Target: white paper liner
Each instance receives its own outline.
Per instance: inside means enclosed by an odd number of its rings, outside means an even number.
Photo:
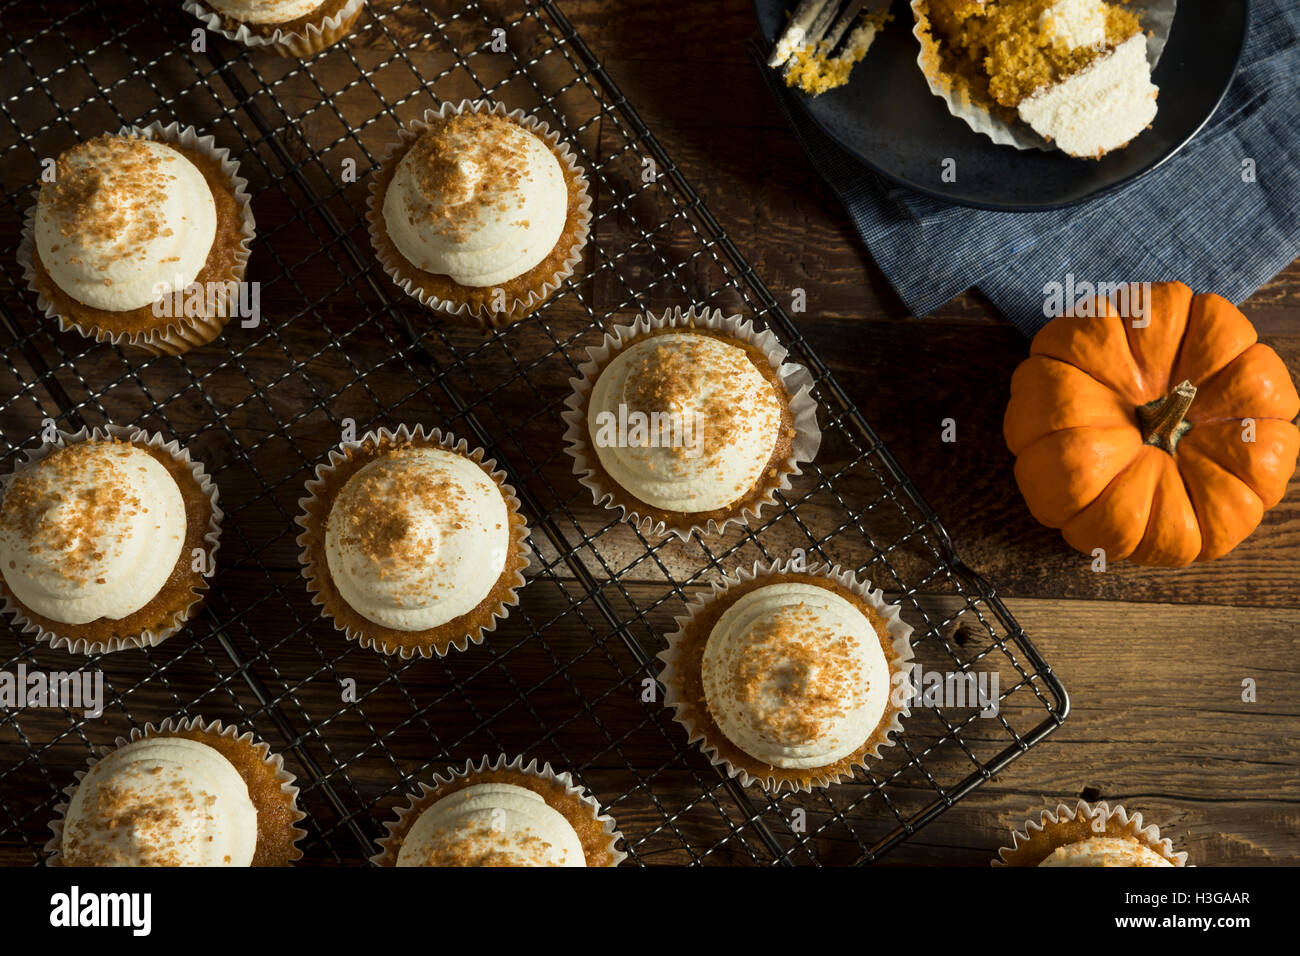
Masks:
[[[386,166],[397,153],[406,149],[435,119],[443,120],[466,111],[495,114],[512,120],[544,141],[571,172],[579,193],[578,229],[576,239],[560,270],[538,289],[530,291],[526,299],[515,298],[502,313],[484,306],[474,311],[468,303],[458,305],[429,294],[401,274],[405,264],[393,261],[383,250],[378,237],[385,229],[382,206],[378,196],[379,175],[371,176],[367,206],[367,219],[373,247],[384,270],[403,291],[431,310],[486,328],[502,328],[527,315],[555,292],[576,271],[589,238],[592,213],[587,179],[570,148],[548,124],[518,109],[508,112],[503,104],[477,100],[464,100],[458,103],[443,103],[439,109],[426,111],[423,118],[398,129],[398,138],[381,157],[381,167]]]
[[[274,771],[282,793],[291,796],[294,815],[291,824],[293,851],[290,862],[301,859],[303,851],[295,845],[306,835],[306,831],[295,825],[307,816],[298,806],[299,790],[296,786],[296,777],[285,769],[281,755],[272,752],[268,744],[256,739],[250,730],[243,733],[216,720],[206,722],[200,717],[168,718],[156,725],[148,722],[144,728],[133,728],[128,737],[118,736],[112,745],[98,748],[98,754],[88,758],[86,769],[74,772],[75,782],[64,788],[63,793],[67,799],[53,807],[56,815],[49,825],[53,834],[42,849],[47,855],[46,866],[60,865],[64,816],[77,789],[88,772],[102,759],[115,750],[149,736],[163,736],[197,729],[203,733],[238,741],[251,745]]]
[[[1055,152],[1055,147],[1025,124],[1008,122],[965,97],[961,88],[934,75],[934,65],[927,63],[927,43],[923,31],[930,21],[920,9],[925,0],[910,0],[914,21],[913,33],[921,47],[916,60],[931,92],[943,100],[951,114],[961,119],[975,131],[988,137],[996,144],[1010,146],[1020,150],[1036,149]],[[1168,39],[1176,8],[1176,0],[1129,0],[1128,6],[1138,14],[1143,32],[1150,34],[1147,38],[1147,56],[1153,72]]]
[[[609,867],[617,867],[628,855],[617,848],[618,841],[623,838],[614,819],[601,811],[599,801],[574,782],[569,772],[555,772],[547,762],[539,767],[536,758],[525,764],[522,754],[510,760],[503,753],[493,761],[485,756],[476,764],[471,760],[466,762],[463,769],[448,768],[446,773],[434,773],[434,785],[419,783],[419,792],[410,796],[406,806],[395,809],[396,819],[385,823],[386,835],[375,841],[381,851],[368,859],[376,866],[395,866],[401,843],[399,836],[410,831],[405,822],[409,816],[421,813],[431,805],[430,796],[439,789],[457,781],[488,771],[508,770],[560,784],[568,796],[576,798],[591,809],[593,817],[601,824],[608,841]]]
[[[437,428],[427,429],[423,426],[400,425],[394,431],[385,427],[366,433],[354,441],[341,443],[330,450],[327,461],[315,467],[315,479],[309,479],[305,486],[307,494],[298,501],[300,513],[294,522],[304,529],[297,537],[301,573],[312,596],[312,604],[320,607],[322,615],[348,638],[368,649],[402,658],[445,656],[451,650],[464,651],[472,644],[480,644],[519,602],[518,592],[525,584],[523,573],[531,562],[531,551],[527,543],[528,528],[513,487],[507,481],[505,472],[496,468],[495,459],[488,459],[483,448],[470,449],[467,442]],[[368,632],[340,625],[327,608],[309,564],[309,526],[308,509],[324,486],[327,478],[348,457],[347,452],[359,450],[366,442],[404,442],[413,440],[429,442],[470,459],[484,468],[499,487],[509,512],[524,522],[519,549],[516,553],[522,562],[509,586],[507,598],[494,612],[490,623],[451,642],[446,650],[438,651],[432,647],[390,647]],[[320,533],[325,533],[322,519]]]
[[[223,515],[218,503],[218,489],[201,463],[195,460],[175,441],[166,442],[159,434],[133,427],[106,425],[90,429],[84,428],[74,433],[58,431],[55,440],[24,454],[14,471],[0,480],[0,486],[6,494],[14,477],[60,448],[93,439],[102,440],[110,438],[141,444],[162,452],[188,466],[200,493],[210,499],[211,515],[205,537],[207,567],[214,568]],[[0,593],[0,614],[12,615],[13,624],[21,633],[34,635],[36,640],[73,654],[88,655],[111,653],[126,649],[156,646],[181,629],[193,615],[209,586],[206,576],[191,593],[190,603],[177,612],[170,626],[156,631],[145,631],[133,638],[111,638],[107,641],[72,638],[57,634],[30,620],[6,589]]]
[[[770,330],[756,331],[753,322],[738,315],[724,316],[720,310],[692,307],[685,311],[676,306],[659,316],[641,315],[631,325],[617,326],[607,333],[600,345],[588,347],[588,360],[577,369],[580,376],[569,380],[572,390],[562,416],[567,426],[564,436],[566,451],[574,460],[573,470],[580,483],[592,492],[594,503],[614,511],[644,534],[659,536],[671,534],[685,541],[695,533],[721,536],[730,525],[742,525],[757,520],[764,508],[775,503],[777,493],[790,490],[792,477],[802,474],[801,466],[814,460],[822,442],[815,400],[812,395],[813,377],[803,365],[785,361],[788,351]],[[666,328],[705,329],[722,333],[762,351],[785,388],[795,433],[788,456],[777,481],[761,499],[719,522],[711,517],[704,523],[671,524],[630,508],[628,504],[615,500],[615,495],[589,463],[589,457],[599,460],[589,448],[586,407],[594,383],[615,354],[654,330]],[[626,489],[620,489],[624,498],[636,500]]]
[[[185,0],[182,8],[201,22],[211,32],[253,49],[262,49],[284,56],[307,57],[332,45],[349,33],[354,22],[364,6],[363,0],[350,0],[335,15],[324,18],[318,23],[308,23],[303,34],[276,29],[271,35],[262,35],[251,30],[248,25],[241,23],[232,31],[225,28],[221,15],[196,0]]]
[[[1054,809],[1043,809],[1037,821],[1030,819],[1018,830],[1012,832],[1012,846],[1000,848],[996,859],[991,862],[991,866],[1007,866],[1007,856],[1017,852],[1021,846],[1040,834],[1064,823],[1071,823],[1082,817],[1105,820],[1108,827],[1113,825],[1123,830],[1177,867],[1187,866],[1187,853],[1174,851],[1171,839],[1161,837],[1159,829],[1154,823],[1144,826],[1141,813],[1129,814],[1121,804],[1111,805],[1103,801],[1094,805],[1080,799],[1073,808],[1061,803]],[[1067,845],[1072,839],[1057,845]]]
[[[678,656],[687,629],[702,610],[723,599],[730,589],[756,579],[786,574],[809,574],[826,578],[846,588],[874,609],[886,622],[886,635],[894,653],[890,661],[890,704],[893,708],[897,676],[910,670],[914,657],[911,643],[912,627],[902,620],[900,606],[885,601],[883,592],[838,566],[819,566],[800,571],[788,563],[773,562],[765,565],[757,561],[751,569],[742,568],[714,583],[710,594],[696,598],[687,608],[687,613],[676,618],[677,629],[667,637],[668,647],[657,655],[663,666],[658,679],[665,692],[664,704],[674,710],[674,717],[686,730],[689,744],[698,743],[711,763],[745,786],[761,786],[774,793],[784,790],[809,792],[815,787],[828,787],[852,777],[852,772],[818,772],[820,768],[804,768],[790,771],[811,776],[806,785],[774,776],[756,777],[720,755],[717,745],[708,738],[710,728],[702,727],[690,718],[689,708],[708,709],[705,702],[687,702],[680,697],[677,688],[681,671]],[[905,703],[888,713],[887,730],[881,741],[862,755],[878,758],[885,748],[896,745],[894,736],[903,733],[902,720],[910,715],[910,707]],[[852,766],[866,768],[860,760]]]
[[[97,341],[132,347],[154,355],[178,355],[194,347],[208,343],[221,334],[231,316],[168,317],[164,327],[135,332],[115,331],[91,325],[83,325],[58,313],[57,308],[35,287],[35,216],[39,194],[38,188],[25,215],[17,258],[27,285],[37,296],[37,305],[49,320],[57,320],[61,332],[73,331]],[[136,136],[183,147],[213,160],[230,179],[235,199],[241,210],[241,238],[235,253],[234,281],[243,282],[256,230],[246,180],[238,175],[239,163],[231,158],[228,149],[217,146],[213,136],[200,136],[193,127],[183,127],[174,122],[166,126],[156,122],[145,127],[127,126],[118,131],[118,136]]]

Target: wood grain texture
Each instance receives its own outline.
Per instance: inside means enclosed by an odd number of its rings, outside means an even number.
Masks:
[[[729,795],[659,704],[639,699],[647,673],[543,541],[521,612],[487,643],[456,659],[401,667],[346,645],[313,611],[297,577],[294,517],[298,489],[347,416],[362,426],[403,418],[463,429],[467,420],[439,387],[411,387],[429,376],[379,297],[338,292],[355,270],[344,247],[321,244],[321,214],[333,215],[365,254],[364,183],[340,187],[337,172],[346,158],[369,170],[392,135],[356,65],[405,121],[432,103],[409,95],[412,72],[432,80],[442,99],[479,95],[445,44],[486,38],[486,22],[468,16],[438,36],[409,3],[319,62],[317,85],[292,64],[262,55],[234,68],[251,91],[269,82],[296,122],[266,138],[221,88],[174,69],[187,122],[210,126],[239,156],[253,187],[261,238],[251,277],[262,279],[267,328],[236,330],[184,359],[137,362],[66,335],[57,340],[72,361],[0,412],[7,448],[29,443],[58,386],[93,419],[157,418],[151,405],[167,397],[166,419],[214,469],[242,527],[227,529],[211,610],[183,636],[148,654],[105,662],[117,699],[104,718],[75,731],[53,714],[0,722],[0,766],[14,766],[0,797],[32,840],[87,750],[130,728],[129,714],[165,716],[186,702],[210,716],[241,720],[284,748],[296,773],[310,760],[332,785],[305,791],[316,846],[346,846],[352,821],[365,837],[441,755],[525,750],[571,768],[605,801],[645,862],[693,863],[685,838],[705,863],[747,863],[759,849]],[[779,300],[805,289],[809,309],[795,321],[941,518],[966,562],[993,583],[1072,694],[1071,720],[887,857],[888,863],[985,865],[1013,826],[1090,788],[1159,824],[1198,865],[1300,863],[1300,672],[1300,478],[1254,536],[1215,564],[1167,572],[1116,565],[1100,575],[1024,510],[1000,433],[1008,382],[1028,343],[973,292],[920,319],[908,315],[782,121],[743,47],[754,31],[748,0],[642,3],[631,0],[561,0],[560,5]],[[579,557],[616,610],[658,605],[632,629],[654,650],[684,595],[669,594],[656,563],[685,580],[711,558],[694,545],[668,544],[647,561],[641,543],[590,504],[558,446],[557,418],[572,366],[551,354],[599,313],[636,306],[611,264],[590,251],[578,293],[555,303],[540,323],[512,332],[511,351],[478,347],[476,335],[421,327],[422,341],[436,361],[457,347],[470,363],[444,376],[504,447],[546,513],[575,519],[591,540]],[[686,305],[689,291],[717,282],[708,262],[685,258],[681,228],[644,241],[638,232],[658,212],[650,195],[623,206],[615,194],[637,184],[637,156],[615,158],[594,181],[597,247],[624,253],[616,271],[656,290],[645,306]],[[848,863],[896,822],[872,788],[854,785],[817,797],[787,797],[759,807],[779,846],[790,846],[793,809],[805,811],[819,863]],[[901,746],[887,756],[891,801],[902,814],[922,809],[971,771],[968,753],[948,738],[912,766]],[[787,554],[811,529],[834,559],[863,564],[870,553],[825,495],[815,495],[764,533],[771,554]],[[1295,262],[1242,306],[1291,369],[1300,368],[1300,262]],[[98,97],[90,79],[67,70],[55,83],[64,103],[85,97],[79,128],[163,117],[154,92],[128,81]],[[924,577],[934,557],[914,538],[892,555],[902,580],[866,569],[885,590],[921,589],[906,613],[917,626],[944,620],[963,606],[953,587]],[[221,639],[249,659],[292,726],[288,742],[234,671]],[[66,147],[76,134],[56,123],[4,173],[6,190],[31,181],[37,157]],[[605,156],[624,142],[605,113],[575,135],[590,156]],[[969,719],[962,743],[983,759],[1007,745],[1006,728]],[[42,374],[17,353],[0,366],[6,396]],[[891,543],[916,517],[874,510],[870,531]],[[32,853],[17,833],[0,833],[0,863],[30,864]],[[1003,715],[1018,733],[1042,717],[1023,692]],[[870,474],[843,478],[857,505],[889,492]],[[167,37],[135,29],[126,40],[144,58],[166,51]],[[46,123],[48,107],[26,97],[14,106],[21,129]],[[274,182],[284,156],[325,203],[313,207],[298,184]],[[513,106],[534,107],[536,92],[515,81],[493,93]],[[917,651],[936,667],[962,647],[930,638]],[[830,473],[853,458],[853,449],[830,441],[818,461]],[[97,77],[130,73],[131,57],[107,48]],[[917,740],[945,738],[939,719],[927,714],[908,725]],[[30,70],[55,71],[60,50],[31,49]],[[340,701],[339,680],[356,679],[365,715]],[[575,86],[558,105],[585,117],[591,97]],[[79,44],[99,42],[99,24],[73,18]],[[544,56],[535,75],[563,77],[565,63]],[[320,863],[357,863],[360,852],[314,854]],[[509,67],[480,57],[487,87]],[[509,25],[511,3],[491,0],[482,6]],[[512,28],[512,42],[544,49],[543,38]],[[26,645],[8,634],[0,639],[0,661]],[[957,419],[957,443],[938,440],[945,417]],[[38,649],[32,659],[54,668],[69,659]],[[747,547],[726,558],[729,567],[762,557]],[[13,246],[18,222],[5,218],[2,244]],[[61,0],[46,6],[56,19],[77,5]],[[1257,682],[1256,703],[1241,700],[1246,678]],[[531,629],[545,629],[546,652],[527,640]],[[409,50],[397,61],[387,54],[395,40]],[[532,381],[511,382],[523,362]],[[250,106],[274,111],[263,93]]]

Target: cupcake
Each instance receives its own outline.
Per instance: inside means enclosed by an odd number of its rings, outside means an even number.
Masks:
[[[184,9],[203,23],[208,30],[253,49],[262,49],[285,56],[307,57],[337,42],[348,34],[363,9],[363,0],[185,0]]]
[[[503,754],[490,764],[486,757],[477,766],[468,761],[463,770],[435,776],[433,787],[424,784],[386,827],[388,836],[377,842],[382,851],[370,859],[375,865],[405,867],[482,866],[529,867],[616,867],[627,855],[616,848],[621,836],[613,819],[601,813],[599,803],[575,784],[568,773],[555,773],[547,763],[538,768],[536,759],[525,765],[521,756],[509,761]]]
[[[99,867],[252,866],[284,866],[302,857],[296,844],[306,833],[295,825],[306,816],[297,808],[297,789],[281,758],[250,734],[193,717],[133,731],[77,775],[77,782],[65,790],[68,801],[57,806],[60,815],[51,825],[54,836],[46,845],[50,865]]]
[[[297,523],[304,529],[298,538],[304,575],[315,602],[333,625],[364,646],[403,657],[442,655],[481,641],[516,602],[528,561],[525,523],[512,488],[485,453],[438,431],[401,427],[395,433],[383,428],[332,452],[308,486]]]
[[[216,338],[246,297],[240,294],[255,228],[244,180],[238,176],[238,165],[212,139],[176,124],[130,127],[115,135],[103,135],[79,144],[58,156],[54,179],[41,185],[37,202],[27,215],[19,257],[28,284],[38,295],[38,306],[65,331],[72,330],[101,342],[132,346],[153,354],[178,354]]]
[[[1028,148],[1048,143],[1074,157],[1097,158],[1124,146],[1150,125],[1156,114],[1157,89],[1152,83],[1146,36],[1138,11],[1125,4],[1091,0],[912,0],[922,50],[920,63],[933,92],[945,98],[951,111],[998,142]]]
[[[0,505],[0,592],[5,610],[22,631],[73,653],[92,654],[156,645],[177,631],[196,612],[214,564],[222,515],[217,503],[217,489],[201,466],[177,444],[137,429],[112,426],[73,434],[59,433],[55,441],[28,455],[4,481]]]
[[[785,361],[787,353],[771,332],[756,333],[751,322],[715,311],[674,309],[660,317],[642,316],[633,325],[614,328],[599,346],[588,349],[589,361],[579,368],[565,412],[567,449],[581,483],[591,490],[596,504],[616,510],[645,533],[687,538],[694,532],[720,534],[729,523],[745,523],[759,514],[817,452],[820,442],[810,376],[804,367]]]
[[[532,312],[574,272],[587,241],[591,217],[587,183],[567,145],[541,121],[498,104],[465,101],[457,105],[445,104],[399,133],[399,139],[384,158],[372,186],[368,212],[371,237],[381,264],[396,283],[428,308],[485,327],[502,327]]]
[[[1062,804],[1054,811],[1044,809],[1037,821],[1029,820],[1019,831],[1013,831],[1011,846],[1000,849],[993,865],[1061,867],[1169,867],[1186,865],[1187,853],[1174,851],[1170,840],[1161,836],[1155,825],[1144,826],[1140,812],[1130,816],[1122,806],[1111,806],[1104,802],[1093,805],[1081,800],[1072,808]]]
[[[911,628],[901,620],[898,606],[885,603],[881,594],[841,569],[798,571],[774,564],[724,579],[709,596],[693,603],[660,654],[665,700],[693,744],[696,740],[713,763],[745,785],[761,785],[773,791],[806,790],[839,782],[893,743],[889,734],[902,731],[901,719],[908,715]]]

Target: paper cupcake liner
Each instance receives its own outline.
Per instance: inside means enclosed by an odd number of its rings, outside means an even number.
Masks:
[[[419,814],[434,803],[442,787],[487,771],[509,770],[564,786],[566,795],[578,800],[590,809],[594,819],[602,825],[610,861],[606,866],[617,867],[628,855],[617,848],[618,841],[623,838],[614,819],[601,811],[600,802],[574,782],[570,772],[555,772],[547,762],[539,766],[535,758],[525,764],[523,755],[508,760],[503,753],[492,762],[486,755],[477,763],[468,760],[462,769],[448,768],[445,774],[435,773],[433,786],[420,782],[418,793],[410,795],[406,806],[395,809],[396,818],[385,824],[386,836],[375,840],[381,851],[371,856],[368,861],[377,866],[395,866],[402,840]]]
[[[941,72],[937,38],[932,33],[928,16],[927,0],[910,0],[914,21],[913,33],[920,46],[917,63],[931,92],[943,99],[950,113],[962,120],[976,132],[986,136],[996,144],[1009,146],[1021,150],[1035,149],[1055,152],[1054,146],[1023,123],[1010,122],[971,100],[963,87]],[[1129,0],[1129,7],[1139,14],[1143,31],[1147,33],[1147,54],[1153,71],[1168,39],[1177,0]]]
[[[815,787],[828,787],[853,777],[853,768],[866,769],[866,758],[879,758],[884,750],[897,744],[894,737],[903,731],[902,720],[910,715],[910,706],[894,702],[897,674],[909,672],[914,658],[911,642],[913,628],[902,620],[900,606],[886,602],[882,591],[872,589],[869,582],[859,580],[853,572],[836,566],[818,566],[799,572],[788,563],[773,562],[766,565],[756,562],[750,570],[742,568],[713,584],[710,595],[698,597],[688,606],[686,614],[676,617],[677,630],[666,638],[669,647],[656,656],[664,664],[658,678],[665,691],[664,704],[673,710],[675,720],[686,729],[689,744],[697,743],[713,765],[739,780],[742,786],[762,786],[774,794],[784,790],[809,792]],[[820,768],[792,769],[790,773],[807,774],[810,780],[803,783],[774,775],[756,776],[722,756],[716,742],[708,735],[722,733],[707,717],[707,702],[683,699],[678,689],[682,667],[679,657],[682,642],[699,613],[724,597],[730,589],[757,579],[785,574],[806,574],[824,578],[843,586],[874,609],[886,622],[886,634],[893,652],[889,661],[891,678],[890,699],[884,719],[885,731],[878,743],[861,753],[846,773]]]
[[[502,328],[526,316],[554,293],[576,270],[588,241],[592,216],[588,182],[571,149],[549,125],[519,109],[508,111],[503,104],[477,100],[464,100],[458,103],[444,103],[436,110],[427,110],[423,118],[398,129],[398,138],[385,152],[381,159],[381,167],[385,166],[425,131],[435,119],[443,120],[463,112],[492,113],[512,120],[544,141],[568,168],[579,191],[578,231],[575,242],[560,269],[538,289],[530,290],[526,298],[515,298],[502,313],[484,306],[474,309],[468,303],[459,304],[440,299],[426,292],[402,273],[403,263],[394,261],[384,250],[378,236],[385,230],[382,207],[378,195],[379,181],[377,176],[371,176],[367,206],[367,220],[373,248],[384,270],[402,290],[428,308],[464,322],[486,328]]]
[[[644,534],[659,536],[670,534],[684,540],[695,534],[721,536],[730,525],[744,525],[757,520],[765,507],[776,503],[776,494],[791,489],[791,478],[802,474],[801,465],[813,461],[822,443],[815,400],[812,395],[813,377],[804,366],[786,360],[788,351],[770,330],[756,331],[753,322],[738,315],[724,316],[720,310],[692,307],[684,311],[678,306],[658,316],[640,315],[632,325],[618,326],[607,333],[599,346],[588,347],[588,361],[578,368],[579,377],[569,380],[572,390],[561,418],[568,424],[564,436],[566,451],[574,460],[573,470],[580,483],[592,492],[594,503],[616,512]],[[719,332],[762,351],[785,388],[795,431],[789,456],[761,498],[720,521],[711,517],[708,521],[675,524],[644,514],[633,505],[634,496],[622,489],[606,486],[603,474],[592,467],[591,460],[600,461],[588,445],[586,409],[591,389],[614,355],[652,331],[666,328],[703,329]]]
[[[307,817],[298,805],[299,793],[295,776],[285,769],[282,756],[271,751],[270,745],[256,739],[251,730],[243,733],[216,720],[205,723],[202,717],[185,718],[167,718],[156,725],[148,722],[144,728],[133,728],[128,737],[118,736],[112,745],[99,748],[97,755],[88,758],[86,769],[74,772],[74,783],[69,785],[62,791],[66,799],[54,807],[56,816],[49,824],[52,835],[44,846],[47,866],[60,866],[64,816],[77,789],[88,772],[102,759],[115,750],[149,736],[160,736],[196,730],[204,733],[250,744],[274,771],[282,793],[291,797],[293,813],[290,823],[293,851],[290,862],[300,859],[303,854],[296,844],[307,835],[306,831],[295,825]]]
[[[424,658],[443,657],[452,649],[463,652],[472,644],[480,644],[519,602],[518,592],[525,584],[523,573],[530,564],[531,552],[527,542],[528,529],[513,487],[506,480],[506,473],[496,468],[496,459],[486,458],[486,450],[479,448],[469,449],[467,441],[435,428],[399,426],[394,430],[383,428],[369,432],[350,442],[345,442],[330,450],[327,461],[315,467],[315,477],[306,483],[307,494],[298,501],[300,514],[294,520],[303,530],[296,538],[302,575],[312,596],[312,604],[321,608],[321,614],[348,638],[366,648],[408,660],[416,656]],[[311,534],[309,512],[315,508],[318,495],[335,469],[349,457],[348,452],[359,450],[367,442],[403,442],[413,440],[430,442],[468,458],[483,467],[499,487],[511,516],[518,518],[522,528],[515,556],[521,563],[508,587],[507,597],[493,612],[489,623],[455,639],[442,652],[432,647],[392,646],[367,631],[341,624],[327,606],[317,581],[318,572],[328,574],[328,568],[317,569],[311,560],[309,546]],[[322,517],[319,532],[324,533]]]
[[[211,512],[205,537],[207,567],[215,567],[215,555],[218,549],[223,513],[218,504],[218,489],[201,463],[193,459],[177,441],[166,442],[159,434],[128,426],[106,425],[90,429],[84,428],[74,433],[58,431],[55,440],[24,454],[14,471],[0,480],[0,485],[6,493],[15,475],[39,462],[58,449],[89,440],[110,438],[142,444],[165,453],[187,466],[200,492],[210,500]],[[191,592],[191,602],[175,613],[171,625],[156,631],[147,630],[132,638],[113,637],[105,641],[70,637],[58,634],[29,619],[25,611],[5,589],[0,590],[0,614],[10,615],[14,626],[23,634],[33,635],[37,641],[47,643],[53,648],[85,656],[115,652],[126,649],[156,646],[180,630],[195,613],[209,585],[206,577]]]
[[[185,0],[182,8],[201,22],[207,30],[255,50],[260,49],[281,55],[305,58],[334,44],[347,35],[364,7],[364,0],[350,0],[335,14],[316,23],[307,23],[303,34],[276,29],[271,35],[262,35],[251,30],[248,25],[241,23],[232,31],[223,26],[222,16],[196,0]]]
[[[25,215],[17,256],[27,287],[37,295],[37,305],[48,319],[57,321],[61,331],[72,331],[99,342],[132,347],[153,355],[177,355],[209,342],[221,334],[230,316],[206,316],[170,318],[165,327],[136,332],[114,331],[96,326],[82,324],[59,313],[55,304],[51,302],[35,286],[35,216],[39,194],[38,188]],[[166,126],[156,122],[145,127],[127,126],[118,131],[118,136],[137,136],[183,147],[213,160],[230,179],[236,201],[242,210],[241,240],[235,254],[234,282],[243,282],[256,229],[246,180],[238,175],[239,163],[231,158],[228,149],[217,147],[213,136],[200,136],[194,128],[181,126],[174,122]]]
[[[1060,804],[1054,809],[1044,809],[1037,820],[1030,819],[1018,830],[1013,831],[1011,845],[1000,848],[991,866],[1036,866],[1057,847],[1095,836],[1123,836],[1137,841],[1178,867],[1187,866],[1187,853],[1174,851],[1171,839],[1161,837],[1159,829],[1155,824],[1144,825],[1141,813],[1129,814],[1122,805],[1100,802],[1094,805],[1080,799],[1074,807]],[[1041,853],[1044,838],[1047,842],[1046,853]],[[1103,823],[1104,830],[1095,829],[1099,821]],[[1080,832],[1080,823],[1086,827],[1087,832]]]

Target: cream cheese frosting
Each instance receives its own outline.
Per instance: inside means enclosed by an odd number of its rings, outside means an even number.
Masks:
[[[441,798],[421,813],[402,842],[396,866],[586,866],[585,855],[578,835],[567,819],[534,790],[508,783],[483,783],[466,787]]]
[[[707,639],[702,662],[702,683],[709,712],[724,735],[748,755],[769,765],[791,770],[828,766],[854,753],[873,735],[885,714],[890,691],[890,667],[873,625],[858,607],[834,591],[806,582],[780,582],[746,592],[720,616]]]
[[[237,21],[258,25],[285,23],[307,16],[322,7],[324,0],[205,0],[206,4],[215,11]]]
[[[1038,133],[1051,141],[1061,150],[1075,157],[1097,157],[1125,145],[1146,128],[1156,116],[1158,88],[1152,83],[1145,35],[1139,32],[1121,43],[1113,50],[1099,56],[1077,73],[1031,94],[1017,106],[1018,115]]]
[[[698,513],[725,508],[742,498],[757,485],[780,437],[784,405],[772,382],[762,374],[739,343],[701,333],[676,331],[647,337],[624,348],[604,367],[592,388],[587,409],[588,432],[598,460],[609,477],[638,500],[671,512]],[[641,436],[629,429],[610,431],[608,426],[629,412],[658,417],[665,427],[651,427]]]
[[[105,135],[76,146],[61,155],[55,166],[56,181],[42,185],[34,220],[35,241],[40,260],[54,283],[72,298],[93,308],[122,312],[144,307],[193,282],[204,266],[216,236],[217,207],[203,173],[178,149],[146,138]]]
[[[257,814],[242,776],[217,750],[205,744],[179,737],[147,737],[119,748],[94,765],[80,782],[64,815],[61,852],[66,866],[250,866],[257,841]]]
[[[567,216],[568,187],[560,162],[547,144],[523,126],[497,114],[471,112],[455,115],[421,133],[398,164],[384,196],[383,215],[389,238],[405,258],[423,271],[446,276],[463,286],[491,288],[532,270],[549,255],[563,233]]]
[[[1134,840],[1117,837],[1104,837],[1098,836],[1058,847],[1037,865],[1051,867],[1172,867],[1173,863],[1150,848]]]
[[[325,554],[332,580],[346,603],[369,621],[404,632],[435,628],[471,611],[489,594],[503,572],[510,543],[508,509],[498,484],[473,460],[444,448],[402,446],[388,451],[354,473],[336,496],[325,525]]]
[[[1103,0],[1056,0],[1039,14],[1038,25],[1045,35],[1071,49],[1103,46],[1106,41],[1106,9]]]
[[[183,496],[172,474],[147,451],[130,443],[94,440],[68,445],[15,474],[7,484],[0,508],[0,569],[7,587],[25,606],[43,616],[65,624],[85,624],[100,618],[121,619],[143,607],[157,595],[175,567],[186,537],[187,521]]]

